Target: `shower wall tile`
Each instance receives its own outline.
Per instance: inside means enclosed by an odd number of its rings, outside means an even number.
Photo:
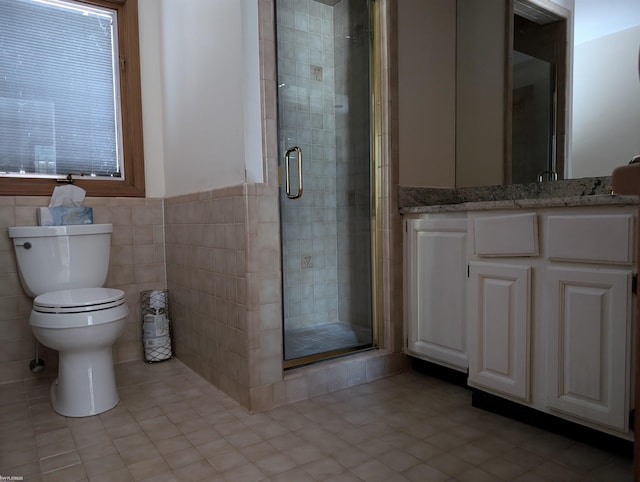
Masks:
[[[139,299],[139,294],[141,290],[167,288],[164,264],[164,236],[153,234],[164,232],[162,199],[94,198],[85,199],[85,205],[93,207],[95,223],[114,223],[109,270],[106,286],[123,290],[126,296],[129,314],[124,333],[113,346],[115,363],[143,359]],[[19,225],[37,225],[36,207],[49,205],[49,197],[17,196],[0,196],[0,353],[0,383],[29,379],[38,376],[29,371],[29,363],[34,356],[35,340],[28,322],[32,300],[24,294],[19,278],[12,244],[8,235],[7,227]],[[55,374],[57,369],[57,352],[41,346],[38,355],[45,360],[44,376]]]

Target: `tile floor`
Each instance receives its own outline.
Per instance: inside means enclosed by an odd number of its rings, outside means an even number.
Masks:
[[[413,371],[258,414],[252,415],[176,360],[152,365],[136,362],[116,366],[122,401],[115,409],[95,417],[70,419],[56,415],[49,405],[47,380],[0,386],[0,477],[21,476],[26,481],[189,481],[193,480],[245,482],[256,481],[489,481],[631,481],[631,460],[471,407],[469,391]]]

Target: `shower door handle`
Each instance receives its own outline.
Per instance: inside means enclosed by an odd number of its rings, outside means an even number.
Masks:
[[[295,146],[288,149],[285,154],[285,167],[285,190],[286,194],[289,199],[296,199],[302,197],[303,187],[302,164],[302,151],[299,146]],[[297,152],[298,170],[298,188],[296,193],[294,194],[291,193],[290,171],[290,157],[292,152]]]

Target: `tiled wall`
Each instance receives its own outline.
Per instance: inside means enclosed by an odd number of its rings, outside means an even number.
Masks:
[[[164,234],[162,199],[99,198],[86,198],[85,205],[93,207],[95,223],[114,223],[109,272],[106,286],[121,289],[125,292],[129,309],[129,318],[124,332],[114,346],[114,358],[116,362],[142,359],[141,328],[139,312],[139,292],[149,289],[162,289],[166,287],[164,251]],[[49,197],[27,197],[1,196],[0,201],[0,383],[25,379],[35,376],[29,369],[29,363],[33,359],[35,342],[28,320],[32,302],[24,293],[19,280],[12,243],[8,235],[7,227],[19,225],[24,226],[36,225],[36,207],[49,205]],[[45,360],[45,374],[55,374],[57,367],[56,352],[41,346],[38,355]]]
[[[212,383],[248,405],[248,361],[246,237],[247,206],[245,194],[241,186],[203,193],[170,198],[165,201],[166,227],[166,244],[168,285],[175,320],[174,328],[177,357]]]
[[[262,185],[246,184],[238,186],[172,198],[165,200],[166,230],[167,274],[173,313],[176,353],[177,357],[206,379],[248,407],[256,408],[252,398],[254,388],[282,383],[282,328],[280,256],[277,199],[274,189]]]

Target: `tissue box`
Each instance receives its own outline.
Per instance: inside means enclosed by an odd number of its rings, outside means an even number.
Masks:
[[[38,224],[41,226],[64,225],[91,224],[93,223],[93,212],[91,207],[42,207],[37,209]]]

